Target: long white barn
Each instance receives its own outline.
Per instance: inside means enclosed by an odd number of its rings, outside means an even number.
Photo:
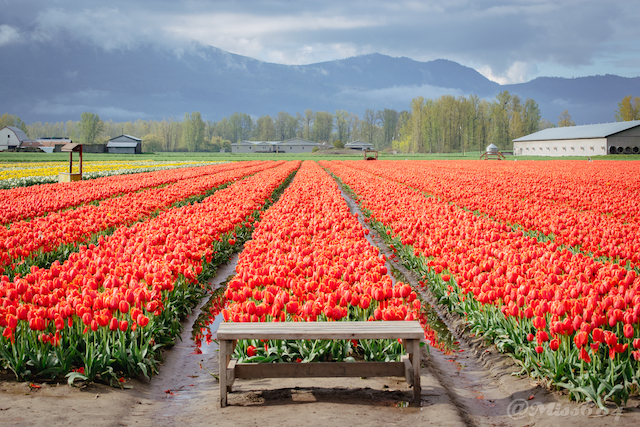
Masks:
[[[598,124],[554,128],[550,128],[513,140],[515,155],[550,156],[591,156],[613,154],[640,154],[640,120],[632,121]]]
[[[284,141],[243,141],[231,144],[232,148],[232,153],[311,153],[314,147],[320,146],[320,144],[300,138],[295,138]]]

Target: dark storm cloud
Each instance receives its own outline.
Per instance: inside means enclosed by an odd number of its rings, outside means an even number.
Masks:
[[[70,38],[108,50],[155,46],[179,53],[196,43],[212,45],[232,52],[266,61],[287,64],[306,64],[374,52],[426,61],[439,58],[450,59],[475,68],[497,81],[514,82],[532,78],[539,74],[564,75],[606,74],[639,75],[640,29],[637,25],[638,14],[635,0],[604,2],[597,0],[519,0],[387,1],[376,0],[364,1],[327,0],[322,2],[278,1],[135,1],[88,2],[81,0],[0,0],[0,46],[17,43],[63,43]]]

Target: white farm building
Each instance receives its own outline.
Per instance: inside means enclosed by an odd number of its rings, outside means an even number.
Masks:
[[[564,127],[550,128],[513,140],[515,155],[550,156],[591,156],[613,154],[640,154],[640,120],[632,121]]]
[[[17,150],[21,146],[23,142],[32,142],[27,136],[20,128],[12,126],[4,126],[0,131],[0,151],[9,150]]]
[[[232,153],[311,153],[314,147],[320,146],[320,144],[300,138],[295,138],[284,141],[243,141],[231,144],[232,148]]]

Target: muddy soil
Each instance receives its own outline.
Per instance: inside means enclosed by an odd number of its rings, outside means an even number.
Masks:
[[[181,341],[167,351],[159,374],[149,381],[127,380],[125,385],[131,389],[120,389],[93,384],[81,389],[61,384],[17,383],[8,376],[0,378],[0,426],[48,426],[89,425],[93,427],[114,426],[323,426],[330,425],[369,426],[461,426],[465,425],[484,426],[636,426],[640,425],[640,401],[633,398],[623,410],[614,409],[606,416],[590,405],[570,402],[565,394],[551,391],[531,378],[513,376],[519,369],[509,357],[499,354],[495,348],[466,333],[460,319],[435,306],[437,312],[459,342],[457,352],[448,355],[434,349],[423,348],[421,373],[422,395],[420,408],[407,407],[413,393],[402,378],[346,378],[236,380],[227,408],[220,408],[218,383],[212,374],[218,372],[217,345],[203,343],[199,354],[191,337],[192,328],[201,306],[186,321]],[[221,268],[211,284],[215,288],[234,272],[236,258]],[[396,262],[390,265],[417,288],[417,277]],[[375,231],[371,229],[370,238],[388,256],[392,254]],[[423,299],[435,305],[431,295],[423,291]],[[354,202],[345,195],[352,210],[358,212]],[[210,327],[213,332],[218,328],[215,322]]]

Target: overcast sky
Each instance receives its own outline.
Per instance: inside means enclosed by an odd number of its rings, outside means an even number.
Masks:
[[[41,43],[62,46],[70,39],[76,39],[106,50],[146,47],[168,49],[178,54],[196,43],[210,45],[238,54],[269,62],[284,64],[309,64],[376,52],[396,57],[407,57],[420,61],[444,58],[474,68],[489,78],[500,83],[519,83],[541,76],[575,77],[600,74],[615,74],[628,77],[640,76],[640,10],[638,0],[450,0],[444,1],[390,0],[273,0],[269,1],[139,0],[96,1],[92,0],[0,0],[0,45]]]

